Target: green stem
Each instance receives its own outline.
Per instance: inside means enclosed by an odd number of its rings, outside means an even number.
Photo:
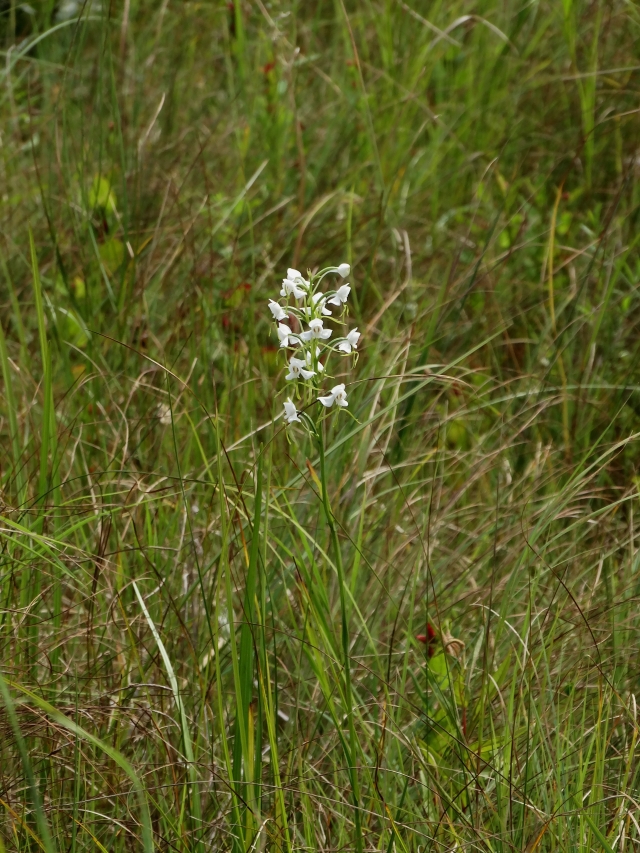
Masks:
[[[350,661],[348,618],[345,577],[341,551],[335,520],[331,510],[327,486],[324,441],[322,426],[318,425],[317,430],[320,464],[320,475],[323,506],[330,532],[331,540],[338,577],[341,615],[341,631],[346,707],[349,731],[349,749],[345,751],[349,769],[355,817],[355,853],[362,853],[363,847],[359,789],[356,761],[357,751],[357,741],[354,721]]]

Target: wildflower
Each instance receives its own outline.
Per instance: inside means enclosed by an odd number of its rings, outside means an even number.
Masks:
[[[335,404],[340,407],[347,407],[348,405],[347,396],[344,384],[340,384],[333,387],[331,391],[328,395],[318,398],[318,402],[328,408]]]
[[[357,349],[357,345],[360,334],[356,329],[354,329],[347,334],[346,338],[338,343],[337,348],[340,351],[349,354],[354,350]]]
[[[291,295],[297,300],[303,299],[305,295],[305,291],[299,287],[296,283],[284,278],[282,288],[279,294],[284,297]]]
[[[322,320],[318,318],[309,321],[309,330],[300,335],[301,340],[307,342],[314,339],[319,340],[326,340],[331,336],[332,331],[328,329],[324,329]]]
[[[348,284],[344,284],[336,291],[335,295],[328,300],[329,303],[338,306],[345,304],[349,295],[351,288]]]
[[[288,314],[283,309],[278,302],[273,300],[269,300],[268,306],[272,313],[274,320],[279,321],[284,320],[288,318]]]
[[[290,267],[287,272],[287,278],[283,280],[280,294],[283,298],[292,295],[298,300],[304,298],[309,284],[302,276],[300,272]]]
[[[309,369],[312,365],[312,358],[311,353],[307,350],[306,357],[306,362]],[[319,373],[324,371],[324,367],[322,363],[318,359],[317,366],[317,370]]]
[[[309,275],[308,282],[297,269],[289,268],[282,284],[280,299],[270,299],[267,305],[276,323],[280,348],[297,347],[296,355],[287,354],[286,380],[298,383],[297,390],[301,395],[305,406],[314,398],[326,408],[334,406],[341,408],[348,407],[347,395],[344,384],[334,386],[330,392],[324,392],[317,387],[330,367],[320,361],[320,356],[333,355],[350,356],[355,353],[361,336],[357,329],[334,334],[333,328],[325,328],[325,317],[342,324],[344,316],[343,309],[349,298],[352,288],[346,280],[334,289],[323,293],[321,286],[323,279],[329,275],[345,277],[351,272],[349,264],[328,267],[316,275]],[[287,398],[284,404],[284,419],[286,424],[297,422],[303,423],[314,434],[314,423],[297,411],[291,399]],[[303,321],[305,331],[292,330],[291,323]],[[333,318],[329,305],[338,307],[341,318]],[[290,296],[299,301],[297,305],[287,304]],[[333,345],[327,343],[333,338]],[[345,333],[346,337],[338,336]]]
[[[298,416],[298,413],[295,405],[289,397],[284,403],[284,418],[287,423],[297,422],[301,422]]]
[[[283,323],[279,323],[277,331],[280,342],[280,347],[283,348],[288,346],[290,341],[290,337],[293,333],[289,326]],[[291,338],[291,344],[295,343],[295,338]]]
[[[170,406],[164,403],[159,403],[157,409],[158,417],[162,425],[166,426],[171,424],[172,418]]]
[[[306,381],[315,375],[315,371],[307,369],[305,365],[307,362],[297,358],[292,357],[289,362],[289,373],[284,377],[288,380],[292,380],[302,378]]]
[[[317,293],[312,296],[313,309],[319,309],[322,315],[331,316],[332,312],[326,308],[326,297],[321,293]],[[308,319],[312,314],[312,308],[305,308],[305,315]]]

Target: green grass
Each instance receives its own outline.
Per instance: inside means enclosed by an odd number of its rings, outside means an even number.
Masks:
[[[0,5],[0,653],[0,851],[294,851],[630,851],[640,846],[637,694],[640,689],[640,544],[636,531],[640,454],[639,8],[622,0],[520,0],[239,2],[94,3],[79,21],[42,0],[30,12],[12,0]],[[288,266],[313,269],[346,261],[352,265],[351,325],[363,332],[357,365],[344,373],[352,413],[330,420],[321,450],[301,431],[282,427],[283,365],[266,307]],[[416,640],[429,623],[438,635],[428,648]]]

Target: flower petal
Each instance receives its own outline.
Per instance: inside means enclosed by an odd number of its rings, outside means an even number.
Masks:
[[[318,401],[323,405],[328,408],[332,406],[335,401],[333,394],[329,394],[329,395],[318,397]]]

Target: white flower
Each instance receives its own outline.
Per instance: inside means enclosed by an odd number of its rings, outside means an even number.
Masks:
[[[302,276],[300,272],[290,267],[287,272],[287,278],[283,280],[280,295],[284,297],[291,295],[298,300],[304,298],[309,284]]]
[[[316,319],[312,319],[309,323],[309,331],[303,332],[300,336],[301,340],[306,342],[314,339],[323,340],[327,340],[332,334],[331,330],[323,328],[323,321],[318,318]]]
[[[343,263],[338,266],[337,271],[340,276],[344,278],[349,275],[350,271],[350,265],[346,263]]]
[[[357,349],[358,340],[361,335],[355,328],[349,332],[345,339],[338,343],[337,349],[348,354],[353,350]]]
[[[339,306],[342,304],[345,304],[349,295],[351,288],[348,284],[344,284],[336,291],[335,295],[328,300],[329,303]]]
[[[334,403],[338,406],[343,407],[348,407],[347,396],[344,384],[340,384],[333,387],[330,393],[323,397],[319,397],[318,401],[327,408],[331,407]]]
[[[172,421],[171,409],[168,405],[164,403],[159,403],[157,409],[158,417],[162,425],[170,425]]]
[[[312,296],[313,307],[319,307],[322,315],[331,316],[331,312],[326,307],[326,297],[321,293],[317,293]],[[308,319],[311,316],[312,310],[311,308],[305,308],[305,315]]]
[[[277,331],[280,342],[280,347],[283,348],[289,345],[290,336],[292,335],[292,331],[289,326],[283,323],[279,323]],[[295,338],[293,338],[291,344],[295,343]]]
[[[284,279],[282,288],[280,292],[280,295],[285,298],[290,295],[293,295],[296,300],[304,299],[305,291],[296,285],[298,284],[287,279]]]
[[[312,361],[311,352],[307,351],[306,356],[306,361],[308,368],[311,368]],[[324,367],[323,364],[318,361],[317,364],[317,370],[319,373],[324,371]]]
[[[295,404],[288,398],[284,403],[284,418],[287,423],[297,422],[301,422],[298,416],[298,413]]]
[[[284,377],[288,380],[296,380],[302,377],[303,379],[307,380],[315,375],[315,371],[307,369],[305,366],[306,362],[298,358],[292,357],[289,362],[289,373]]]
[[[279,303],[273,300],[269,300],[268,306],[275,320],[278,321],[284,320],[288,318],[288,314],[283,309]]]

